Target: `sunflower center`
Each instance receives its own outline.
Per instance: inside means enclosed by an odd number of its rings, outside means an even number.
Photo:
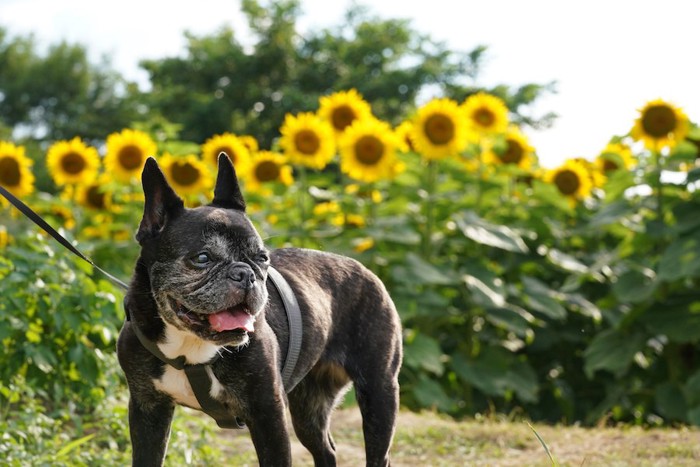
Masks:
[[[506,142],[507,146],[505,151],[500,157],[501,161],[505,164],[518,164],[522,160],[524,153],[522,146],[516,141],[507,138]]]
[[[571,170],[565,169],[556,174],[554,181],[560,192],[565,195],[572,195],[576,193],[580,186],[580,182],[579,178],[577,174]]]
[[[119,162],[122,167],[127,170],[134,170],[140,168],[142,164],[143,160],[143,155],[141,150],[137,146],[133,145],[127,145],[121,149],[118,156]]]
[[[267,161],[262,161],[256,166],[255,171],[255,178],[261,182],[266,182],[273,181],[278,179],[280,174],[280,169],[278,165],[273,161],[269,161],[265,160]]]
[[[368,166],[376,165],[382,158],[384,151],[384,144],[377,138],[373,136],[362,136],[355,144],[355,149],[356,159],[361,163]]]
[[[441,114],[434,114],[427,118],[424,125],[425,136],[434,144],[441,145],[449,143],[455,137],[455,126],[453,121],[448,116]]]
[[[332,124],[337,131],[342,131],[354,121],[357,117],[355,113],[352,108],[346,105],[337,107],[333,111],[331,117]]]
[[[86,166],[86,162],[84,158],[81,154],[75,152],[71,152],[64,155],[61,160],[61,164],[62,170],[66,173],[73,175],[79,174],[84,170]]]
[[[0,184],[7,186],[14,186],[19,185],[21,178],[20,166],[17,160],[12,157],[7,156],[0,158]]]
[[[647,108],[642,117],[642,127],[647,134],[655,138],[660,138],[666,136],[676,128],[677,122],[676,114],[670,107],[663,105],[657,105]]]
[[[618,164],[614,161],[606,158],[603,162],[603,171],[606,172],[610,172],[618,170],[619,168]]]
[[[319,150],[321,143],[320,139],[316,133],[310,130],[302,130],[297,133],[295,137],[295,144],[298,150],[302,153],[306,155],[313,155]]]
[[[104,209],[106,206],[105,202],[106,198],[104,193],[100,191],[99,186],[93,185],[88,188],[86,195],[87,204],[91,207],[98,209]]]
[[[200,179],[200,174],[198,169],[188,162],[174,162],[171,169],[171,174],[174,182],[181,186],[189,186],[194,184]]]
[[[495,115],[489,109],[485,108],[479,108],[474,112],[473,116],[476,123],[483,127],[490,127],[494,123],[495,119]]]

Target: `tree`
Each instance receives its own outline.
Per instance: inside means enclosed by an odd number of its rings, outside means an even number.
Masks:
[[[420,93],[430,85],[451,98],[462,99],[479,88],[469,85],[476,80],[485,47],[481,46],[468,53],[451,52],[445,45],[413,30],[407,20],[396,19],[384,20],[369,16],[365,8],[354,6],[347,11],[344,25],[310,32],[304,37],[297,31],[296,22],[301,12],[298,0],[273,1],[263,6],[258,0],[243,0],[242,9],[248,20],[255,42],[250,51],[243,46],[232,29],[224,28],[213,35],[201,37],[186,34],[188,44],[186,56],[143,61],[141,65],[149,74],[154,89],[147,101],[153,110],[182,125],[182,138],[200,143],[212,135],[226,131],[253,135],[265,146],[270,146],[277,136],[285,114],[317,109],[319,96],[335,91],[355,88],[373,105],[373,111],[378,117],[396,123],[411,112]],[[514,90],[502,85],[492,90],[505,99],[516,113],[532,102],[544,92],[551,91],[550,85],[527,84]],[[553,116],[548,114],[544,120],[524,116],[521,121],[534,125],[547,123]]]
[[[5,29],[0,28],[0,109],[0,126],[12,128],[21,136],[39,140],[65,139],[79,136],[92,142],[103,140],[107,134],[127,126],[141,115],[137,110],[137,89],[135,84],[128,83],[116,72],[109,70],[107,63],[97,67],[88,62],[86,47],[62,42],[51,46],[44,56],[39,54],[33,36],[10,38]]]

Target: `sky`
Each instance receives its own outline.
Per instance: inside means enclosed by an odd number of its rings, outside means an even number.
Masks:
[[[412,28],[448,45],[451,50],[466,52],[481,44],[488,47],[482,71],[475,84],[486,87],[504,84],[514,87],[531,82],[543,84],[556,81],[557,93],[541,98],[533,111],[536,116],[552,111],[560,116],[550,129],[526,131],[544,167],[554,167],[570,157],[595,158],[612,136],[626,134],[632,126],[640,108],[653,99],[661,98],[682,108],[693,122],[700,122],[700,35],[699,31],[700,3],[693,0],[597,0],[580,1],[550,0],[367,0],[357,3],[369,6],[370,13],[384,19],[399,18],[410,20]],[[240,12],[240,0],[199,0],[195,2],[174,0],[122,0],[116,3],[90,0],[0,0],[0,25],[8,29],[11,35],[32,33],[41,47],[63,40],[85,44],[94,62],[108,56],[112,66],[126,78],[144,84],[148,76],[138,68],[138,60],[183,54],[185,42],[183,32],[187,30],[197,35],[212,33],[224,26],[231,26],[241,39],[247,34],[246,22]],[[301,32],[339,25],[351,0],[301,0],[302,12],[298,25]]]

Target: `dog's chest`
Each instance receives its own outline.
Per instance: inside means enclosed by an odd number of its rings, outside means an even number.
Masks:
[[[177,330],[170,326],[166,326],[166,338],[164,344],[158,344],[161,351],[170,358],[175,358],[179,355],[186,355],[189,363],[200,363],[210,361],[217,352],[217,347],[211,344],[206,343],[192,336]],[[153,379],[153,383],[157,390],[168,394],[176,403],[197,409],[201,409],[201,405],[197,399],[185,371],[166,365],[165,371],[160,378]],[[210,396],[215,399],[221,396],[224,387],[214,375],[210,366],[206,366],[206,372],[211,381]]]
[[[170,366],[167,366],[162,376],[153,380],[154,385],[156,389],[172,397],[175,402],[192,408],[201,410],[201,406],[195,395],[190,383],[185,372]],[[210,367],[206,367],[206,371],[211,381],[211,385],[210,396],[215,399],[219,398],[223,390],[223,386],[214,375]]]

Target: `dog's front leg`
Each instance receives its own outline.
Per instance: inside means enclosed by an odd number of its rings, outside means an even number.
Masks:
[[[164,460],[169,438],[174,409],[174,405],[171,401],[163,400],[156,403],[148,404],[148,410],[145,410],[143,405],[132,396],[129,402],[129,417],[130,435],[132,446],[132,467],[153,467],[162,466]]]
[[[250,407],[252,416],[247,422],[252,440],[257,454],[260,467],[271,466],[291,466],[291,448],[285,416],[285,406],[283,400],[282,390],[280,387],[274,395],[270,395],[268,400],[257,400]]]

